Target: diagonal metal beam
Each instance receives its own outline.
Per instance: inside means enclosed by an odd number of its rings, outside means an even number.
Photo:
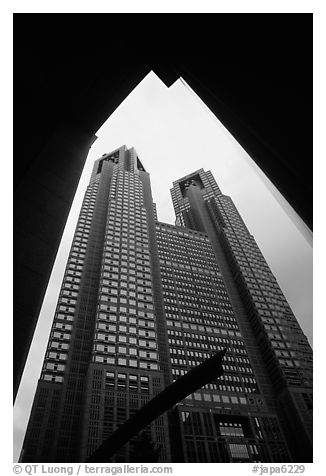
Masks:
[[[195,391],[219,377],[223,375],[222,360],[226,352],[226,348],[212,356],[199,365],[193,368],[183,376],[178,379],[153,398],[142,407],[110,436],[101,445],[85,462],[109,462],[109,459],[113,454],[150,423],[174,405]]]

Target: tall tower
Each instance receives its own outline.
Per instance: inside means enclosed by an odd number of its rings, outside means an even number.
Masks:
[[[150,249],[150,234],[153,228],[155,218],[148,176],[134,150],[122,147],[109,154],[105,154],[95,162],[89,185],[85,194],[70,252],[42,370],[35,397],[30,420],[22,452],[22,461],[66,462],[83,461],[121,423],[165,386],[163,371],[164,359],[159,363],[158,353],[160,326],[158,312],[154,316],[155,278],[152,274],[152,261]],[[160,447],[160,459],[170,460],[166,416],[162,416],[151,426],[149,438]],[[115,459],[128,461],[130,449],[129,445]]]
[[[177,218],[177,226],[158,222],[150,188],[150,180],[134,149],[122,147],[96,160],[81,209],[68,260],[42,370],[21,455],[23,462],[69,462],[84,461],[121,424],[139,408],[174,380],[217,350],[227,348],[223,377],[194,393],[154,421],[146,430],[147,437],[157,448],[160,462],[311,461],[310,419],[311,409],[311,350],[262,255],[229,198],[222,195],[210,172],[198,171],[173,183],[172,196]],[[135,461],[135,441],[130,441],[113,457],[113,461],[122,462]]]
[[[253,237],[246,227],[230,197],[222,194],[211,173],[201,169],[175,182],[171,191],[178,224],[206,233],[213,248],[216,262],[220,268],[227,291],[253,370],[257,383],[257,389],[248,398],[248,403],[258,403],[267,410],[275,412],[277,416],[291,455],[294,461],[312,461],[312,352],[310,346]]]

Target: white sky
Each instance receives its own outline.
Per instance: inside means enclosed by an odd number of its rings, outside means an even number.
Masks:
[[[53,271],[19,392],[17,397],[14,418],[14,462],[18,458],[43,360],[66,262],[82,201],[89,179],[94,160],[124,144],[128,147],[134,146],[146,170],[150,174],[153,197],[156,203],[159,221],[174,223],[174,214],[170,192],[173,181],[198,169],[211,170],[223,193],[231,197],[250,231],[254,236],[306,335],[312,344],[312,248],[298,228],[302,227],[299,220],[295,225],[279,203],[281,199],[268,180],[264,178],[247,154],[192,91],[179,80],[168,88],[151,72],[126,99],[97,133],[98,138],[93,145],[88,157],[67,224]]]

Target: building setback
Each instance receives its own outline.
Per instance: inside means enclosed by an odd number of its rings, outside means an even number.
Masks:
[[[149,447],[158,449],[158,462],[312,462],[312,351],[264,258],[229,197],[222,194],[211,173],[201,169],[175,182],[171,191],[176,215],[176,226],[158,222],[152,197],[149,177],[133,148],[121,147],[95,161],[89,185],[85,194],[64,277],[42,370],[38,384],[21,456],[22,462],[84,462],[116,428],[169,384],[218,350],[228,349],[223,363],[224,375],[186,398],[147,427],[145,433]],[[121,462],[135,461],[139,439],[135,438],[117,452],[112,461]]]

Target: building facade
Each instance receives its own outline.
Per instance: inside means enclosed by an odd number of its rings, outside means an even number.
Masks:
[[[191,395],[154,421],[145,431],[148,440],[157,450],[159,462],[307,462],[312,460],[312,351],[264,258],[229,197],[222,194],[211,173],[201,169],[175,182],[171,192],[176,215],[176,226],[159,222],[151,194],[150,179],[134,150],[122,147],[96,160],[83,202],[71,248],[40,378],[38,384],[21,456],[22,462],[70,462],[85,461],[115,429],[143,405],[176,379],[217,351],[226,348],[223,376]],[[122,462],[135,461],[136,438],[118,451],[111,461]]]

